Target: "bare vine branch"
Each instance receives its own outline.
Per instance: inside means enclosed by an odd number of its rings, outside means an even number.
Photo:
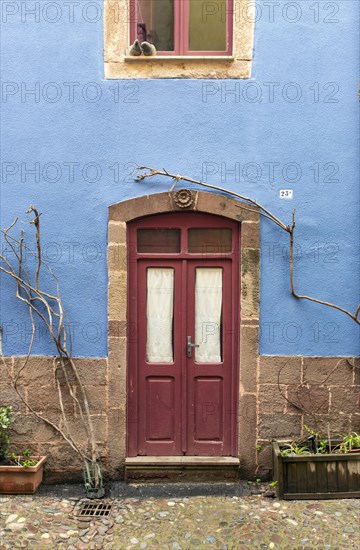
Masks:
[[[60,293],[58,280],[47,263],[43,261],[41,253],[41,239],[40,218],[41,214],[32,204],[26,212],[34,215],[29,223],[35,226],[35,251],[24,243],[24,231],[20,231],[20,239],[15,238],[10,232],[17,224],[18,218],[7,228],[2,230],[5,241],[14,255],[15,261],[15,266],[2,254],[0,254],[1,265],[0,270],[15,280],[16,284],[16,297],[28,307],[31,324],[31,337],[26,357],[21,365],[13,375],[9,370],[2,354],[2,361],[7,371],[13,387],[22,402],[30,412],[54,429],[73,449],[84,461],[84,465],[88,487],[99,489],[97,484],[103,480],[98,462],[99,452],[96,442],[90,408],[86,392],[71,353],[71,337],[69,350],[67,343],[67,329],[65,323],[65,313]],[[56,385],[62,422],[65,427],[65,431],[56,423],[34,409],[18,387],[19,379],[27,365],[34,345],[36,329],[34,316],[39,318],[44,324],[55,346],[58,356],[58,364],[56,372]],[[62,372],[67,392],[79,412],[87,437],[86,450],[76,441],[76,436],[72,436],[64,404],[63,388],[58,377],[58,368]],[[46,292],[40,289],[40,278],[42,265],[57,289],[55,293]],[[35,283],[31,283],[31,278],[24,266],[23,250],[29,252],[35,263]],[[74,376],[74,382],[79,392],[79,398],[76,394],[69,377]]]
[[[290,285],[291,293],[295,298],[307,300],[316,303],[338,310],[347,315],[360,326],[360,303],[354,313],[344,308],[333,303],[309,296],[300,294],[296,292],[294,282],[294,253],[295,209],[292,214],[292,222],[289,226],[283,222],[265,207],[254,199],[240,194],[225,188],[210,184],[185,176],[178,174],[172,174],[164,169],[160,170],[145,166],[138,166],[137,169],[141,172],[134,177],[135,181],[140,181],[157,176],[163,176],[171,178],[174,181],[169,191],[173,191],[175,187],[180,181],[184,181],[218,191],[225,194],[238,198],[245,201],[258,208],[261,215],[274,223],[289,234],[290,242],[289,267],[290,269]],[[241,208],[245,208],[242,204]]]
[[[57,425],[51,421],[46,417],[36,411],[25,399],[21,393],[14,380],[14,378],[9,370],[3,355],[1,357],[3,365],[7,371],[9,377],[18,396],[22,402],[31,413],[36,417],[54,429],[57,433],[62,436],[77,453],[78,450],[71,438],[68,438],[58,425]],[[84,457],[89,461],[92,460],[88,457]]]
[[[294,241],[295,219],[295,210],[292,215],[292,221],[290,235],[290,282],[291,292],[293,296],[299,299],[303,299],[324,305],[338,310],[344,313],[352,318],[356,323],[360,325],[359,313],[360,311],[360,303],[355,311],[355,314],[333,303],[325,301],[312,297],[306,295],[302,295],[298,294],[295,290],[294,281],[294,272],[293,267],[294,263],[293,259],[294,253]]]
[[[158,170],[144,166],[139,166],[138,170],[149,170],[149,173],[138,174],[135,179],[137,181],[141,181],[146,178],[150,178],[159,175],[169,177],[174,180],[171,190],[173,190],[179,181],[183,180],[184,181],[219,191],[246,201],[260,209],[261,213],[265,215],[284,230],[289,232],[289,227],[287,226],[273,214],[262,205],[256,201],[256,200],[237,193],[233,191],[220,187],[202,182],[186,176],[172,174],[163,169],[164,170]]]
[[[26,213],[34,213],[35,215],[33,219],[30,223],[35,225],[36,231],[36,237],[37,259],[37,264],[35,277],[36,285],[37,290],[39,286],[39,276],[41,267],[42,259],[41,251],[40,236],[40,222],[39,218],[41,214],[39,214],[36,208],[31,204]]]

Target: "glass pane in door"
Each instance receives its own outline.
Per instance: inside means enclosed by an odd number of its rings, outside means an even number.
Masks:
[[[223,272],[222,268],[196,268],[195,287],[195,342],[200,346],[195,348],[195,361],[201,363],[217,363],[222,361],[221,341],[222,329],[222,305],[223,283]]]
[[[188,232],[188,253],[215,254],[219,254],[230,253],[232,250],[232,230],[227,228],[218,229],[214,228],[191,228]]]
[[[142,253],[180,253],[180,240],[181,236],[180,229],[174,229],[160,228],[158,229],[139,229],[137,232],[137,252]]]
[[[147,300],[146,317],[147,323],[146,356],[147,362],[154,363],[173,363],[173,326],[174,282],[174,269],[170,268],[147,268]]]

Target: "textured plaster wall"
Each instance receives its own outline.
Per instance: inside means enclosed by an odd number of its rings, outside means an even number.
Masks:
[[[297,208],[298,257],[294,265],[297,289],[354,310],[358,301],[358,208],[359,188],[357,178],[357,36],[358,2],[342,0],[335,15],[320,1],[318,14],[307,2],[281,2],[272,14],[261,0],[255,28],[255,43],[252,76],[250,80],[216,80],[170,79],[104,80],[103,45],[103,4],[82,2],[70,10],[66,2],[54,2],[57,8],[34,2],[2,2],[2,144],[1,227],[7,226],[33,202],[42,213],[44,254],[60,278],[63,299],[72,325],[75,355],[82,356],[107,357],[107,264],[106,257],[108,205],[135,196],[168,190],[168,182],[153,179],[149,184],[134,183],[129,175],[136,164],[149,164],[222,185],[259,200],[286,222],[290,222],[292,208]],[[263,218],[261,225],[261,270],[260,353],[268,355],[358,355],[358,331],[354,322],[339,312],[290,298],[288,290],[287,236]],[[1,277],[1,322],[4,328],[4,353],[10,355],[24,354],[29,337],[29,327],[22,304],[15,302],[13,283]],[[53,355],[53,346],[39,329],[33,353]],[[294,199],[287,202],[279,199],[279,189],[293,189]],[[34,7],[35,15],[25,12]]]

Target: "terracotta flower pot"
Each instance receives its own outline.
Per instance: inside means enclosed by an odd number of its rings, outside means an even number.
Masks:
[[[27,467],[15,465],[0,465],[0,494],[34,494],[42,481],[43,477],[43,466],[47,458],[46,456],[32,456],[30,457],[20,457],[20,459],[29,459],[38,460],[38,462],[35,466]]]

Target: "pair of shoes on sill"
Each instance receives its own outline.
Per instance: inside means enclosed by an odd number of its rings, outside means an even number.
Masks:
[[[139,56],[143,53],[146,56],[155,56],[156,54],[156,50],[155,46],[145,41],[140,44],[139,40],[136,39],[133,44],[130,48],[129,53],[129,55],[134,56]]]

